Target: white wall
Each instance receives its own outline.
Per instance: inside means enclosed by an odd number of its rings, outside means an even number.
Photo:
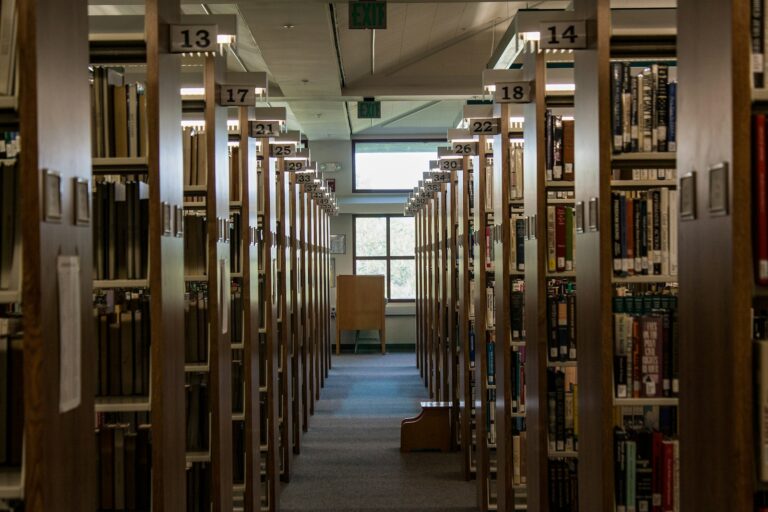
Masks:
[[[352,194],[352,141],[336,140],[310,142],[310,146],[312,159],[317,162],[337,162],[342,164],[341,172],[327,174],[325,178],[335,178],[341,213],[336,217],[331,218],[330,228],[331,234],[346,234],[346,254],[332,255],[335,260],[336,275],[353,274],[353,214],[401,214],[406,196],[397,194]],[[387,344],[414,344],[416,335],[415,308],[414,303],[393,303],[387,305],[386,314]],[[342,344],[354,342],[354,332],[343,332],[342,336]],[[336,288],[331,288],[331,306],[336,307]],[[332,336],[335,341],[335,320],[332,324]]]

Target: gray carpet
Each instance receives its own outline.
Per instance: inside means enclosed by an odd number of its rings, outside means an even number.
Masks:
[[[399,511],[410,512],[438,511],[449,512],[467,512],[475,510],[476,483],[464,481],[461,474],[459,454],[425,453],[400,454],[400,420],[417,415],[420,401],[428,397],[415,365],[415,355],[406,354],[334,356],[332,369],[310,423],[309,432],[304,436],[301,455],[295,458],[293,479],[282,491],[280,509],[285,512]]]

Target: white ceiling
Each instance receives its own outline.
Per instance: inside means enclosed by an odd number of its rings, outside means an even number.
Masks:
[[[348,30],[348,4],[318,0],[254,0],[238,2],[215,0],[205,3],[182,0],[186,14],[238,14],[237,52],[247,71],[265,71],[270,75],[272,103],[288,106],[294,128],[300,128],[310,140],[348,139],[352,136],[393,136],[440,135],[455,126],[465,99],[481,94],[481,72],[518,8],[565,8],[569,0],[524,1],[461,1],[389,0],[388,5],[388,25],[386,30]],[[143,14],[143,0],[90,0],[89,14],[115,15]],[[382,119],[358,120],[355,102],[366,95],[382,100]],[[640,4],[657,7],[674,6],[674,0],[613,0],[620,7]],[[244,71],[238,60],[230,56],[227,65],[233,70]]]

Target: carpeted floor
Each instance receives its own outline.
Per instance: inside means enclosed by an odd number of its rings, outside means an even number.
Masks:
[[[415,365],[415,355],[406,354],[334,356],[332,369],[311,421],[309,432],[304,436],[301,455],[295,458],[293,479],[282,491],[280,509],[285,512],[335,512],[354,511],[377,512],[391,511],[418,512],[432,511],[453,512],[467,512],[475,510],[476,483],[464,481],[461,475],[459,454],[425,453],[400,454],[399,449],[401,419],[417,415],[420,401],[428,397]]]

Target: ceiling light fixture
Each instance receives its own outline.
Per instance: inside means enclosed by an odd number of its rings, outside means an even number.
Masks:
[[[289,30],[294,28],[295,26],[296,25],[289,23],[287,23],[282,26],[283,29],[287,29]]]

